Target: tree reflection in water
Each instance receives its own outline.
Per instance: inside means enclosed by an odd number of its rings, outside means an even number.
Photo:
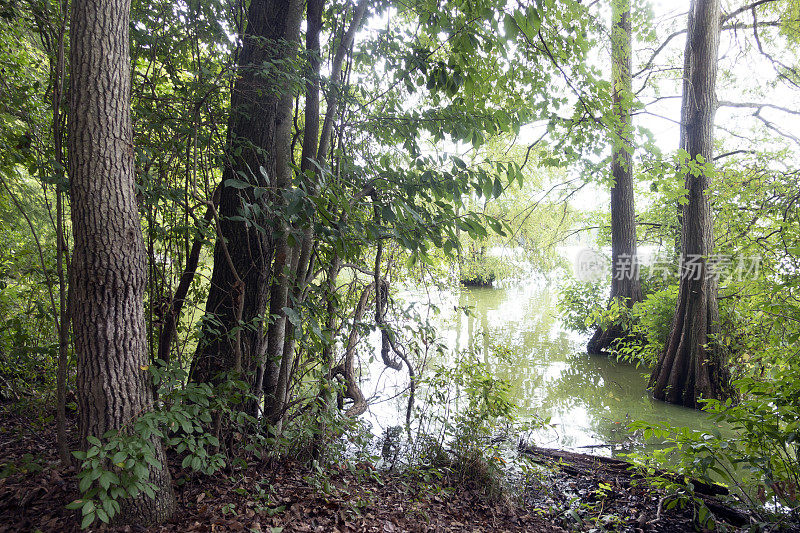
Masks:
[[[646,389],[646,370],[601,356],[591,356],[582,351],[586,341],[579,335],[564,329],[557,316],[555,287],[543,281],[528,284],[491,289],[475,289],[461,288],[457,306],[471,310],[468,314],[456,313],[442,321],[443,334],[449,337],[455,353],[471,347],[492,373],[509,381],[512,393],[522,416],[551,417],[552,429],[533,435],[539,445],[567,448],[598,447],[595,453],[614,454],[642,446],[632,440],[625,427],[630,420],[662,422],[708,430],[713,426],[702,413],[652,400]]]

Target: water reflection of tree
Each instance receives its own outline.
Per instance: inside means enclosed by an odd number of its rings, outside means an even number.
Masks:
[[[576,346],[562,329],[553,311],[553,293],[546,284],[521,298],[517,292],[501,289],[477,289],[461,291],[459,306],[470,308],[471,314],[459,320],[457,345],[463,347],[461,338],[462,320],[466,321],[467,345],[473,346],[492,373],[510,382],[512,393],[524,414],[543,416],[551,414],[562,414],[568,417],[580,412],[587,430],[606,442],[621,441],[627,436],[623,426],[633,416],[622,405],[634,403],[637,395],[633,388],[641,388],[642,402],[647,402],[644,380],[634,372],[622,372],[608,361],[573,352]],[[519,319],[500,318],[499,323],[491,323],[490,314],[510,307]],[[573,439],[570,435],[561,435],[560,444],[569,446]],[[638,406],[634,413],[640,412],[643,406]]]
[[[566,358],[574,348],[567,335],[560,327],[553,310],[553,296],[549,286],[543,285],[536,288],[533,293],[520,295],[518,291],[499,289],[482,289],[462,290],[459,305],[472,309],[471,314],[462,319],[466,321],[467,331],[467,342],[462,344],[460,337],[457,344],[461,347],[477,345],[478,354],[493,374],[507,380],[511,386],[511,391],[521,408],[525,411],[540,403],[548,369],[566,364]],[[490,319],[490,313],[504,310],[513,310],[517,320],[504,316],[495,324]]]
[[[622,363],[615,363],[607,358],[577,352],[578,344],[563,329],[554,310],[554,291],[546,283],[536,287],[503,289],[461,289],[457,307],[470,309],[468,316],[459,310],[448,325],[455,330],[454,355],[470,348],[473,354],[487,365],[489,371],[510,383],[512,396],[520,408],[520,415],[560,418],[563,424],[573,428],[565,433],[558,428],[558,446],[574,446],[595,442],[616,443],[627,440],[626,422],[636,419],[670,422],[695,427],[705,426],[701,415],[652,400],[646,392],[646,381],[639,370]]]
[[[599,356],[592,356],[585,354],[572,354],[568,359],[568,365],[558,378],[547,383],[545,395],[551,409],[563,412],[581,409],[588,415],[586,421],[592,432],[602,441],[612,443],[627,439],[626,424],[639,416],[651,402],[648,396],[644,378],[631,369],[620,368],[607,359],[599,360]]]
[[[489,340],[490,331],[488,315],[490,311],[495,311],[503,304],[507,297],[506,289],[478,288],[469,289],[465,288],[461,290],[458,304],[460,309],[457,333],[457,350],[468,349],[473,349],[477,339],[481,342],[481,354],[487,365],[490,345]],[[461,346],[462,320],[466,322],[467,332],[465,345]]]

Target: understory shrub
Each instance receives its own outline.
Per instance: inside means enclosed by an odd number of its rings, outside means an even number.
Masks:
[[[615,355],[622,360],[651,368],[656,364],[659,354],[664,351],[666,342],[669,335],[678,295],[678,285],[670,285],[665,288],[647,295],[643,301],[637,303],[630,309],[619,303],[597,318],[598,322],[615,320],[622,324],[627,334],[626,338],[619,339],[613,347]]]
[[[499,258],[482,254],[469,254],[460,265],[459,271],[460,281],[462,285],[474,287],[491,287],[496,279],[500,278],[502,274],[502,265]]]
[[[587,282],[574,279],[569,279],[559,286],[556,306],[565,327],[572,330],[583,333],[588,333],[598,326],[594,322],[593,311],[602,308],[608,297],[608,280],[602,281]]]
[[[444,478],[454,484],[478,488],[494,499],[507,493],[507,475],[517,457],[516,450],[517,436],[537,426],[536,422],[519,422],[515,415],[517,407],[509,395],[510,385],[508,381],[493,376],[485,364],[466,351],[454,366],[436,366],[421,381],[424,397],[422,407],[417,411],[419,429],[410,446],[409,465],[412,471],[427,480]]]
[[[721,429],[709,432],[636,421],[629,426],[631,430],[640,431],[644,439],[663,443],[661,448],[649,454],[635,454],[634,458],[641,464],[668,466],[686,476],[687,481],[680,489],[692,491],[690,477],[709,483],[721,482],[732,488],[732,498],[749,510],[764,523],[776,524],[800,521],[800,384],[800,364],[794,363],[775,367],[773,377],[765,381],[751,377],[739,379],[734,382],[741,395],[739,403],[729,400],[704,400],[704,410]]]
[[[157,488],[149,479],[151,467],[158,470],[167,466],[160,463],[154,445],[154,439],[161,439],[165,447],[174,450],[182,458],[181,467],[209,476],[227,465],[228,461],[221,449],[218,429],[223,426],[232,425],[238,428],[238,434],[248,434],[248,439],[240,445],[242,456],[252,455],[262,459],[276,441],[263,431],[247,431],[262,424],[242,408],[251,399],[248,395],[249,386],[234,375],[223,376],[220,387],[212,388],[209,384],[188,382],[186,370],[160,360],[149,369],[158,392],[158,403],[155,409],[131,421],[125,427],[105,433],[101,438],[89,436],[87,450],[72,452],[81,465],[78,475],[81,497],[67,505],[71,509],[80,509],[82,516],[81,527],[86,528],[97,521],[109,523],[120,510],[120,501],[125,498],[136,497],[142,492],[152,499]]]

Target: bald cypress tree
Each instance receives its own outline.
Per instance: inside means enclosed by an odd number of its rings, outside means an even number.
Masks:
[[[720,35],[721,10],[719,0],[693,0],[690,11],[687,37],[682,118],[682,143],[687,161],[682,167],[685,173],[685,187],[688,191],[688,202],[682,211],[681,266],[678,301],[665,351],[660,357],[650,379],[654,398],[696,408],[700,398],[721,398],[726,395],[728,374],[722,355],[714,344],[714,337],[718,330],[717,282],[709,267],[709,260],[713,251],[713,214],[707,194],[713,171],[714,118],[717,106],[715,89]]]
[[[616,127],[612,134],[613,149],[611,170],[613,181],[611,192],[612,274],[611,298],[621,298],[629,308],[643,299],[638,270],[636,224],[634,201],[633,170],[633,148],[631,110],[632,91],[631,72],[631,55],[632,45],[630,0],[612,0],[612,56],[613,110],[616,121]],[[598,328],[586,347],[589,353],[598,354],[604,351],[617,339],[625,334],[617,323],[604,328]]]

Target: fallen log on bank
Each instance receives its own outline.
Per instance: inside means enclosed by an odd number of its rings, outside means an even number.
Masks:
[[[531,458],[535,462],[549,466],[556,466],[570,476],[591,476],[601,479],[612,479],[622,486],[629,486],[632,480],[648,477],[660,477],[682,485],[689,482],[693,485],[695,496],[701,499],[712,513],[734,526],[742,526],[750,523],[750,518],[747,514],[724,503],[715,497],[729,494],[728,488],[722,485],[685,477],[676,473],[658,469],[649,476],[642,475],[634,464],[618,458],[598,456],[555,449],[543,448],[520,442],[519,452]]]

